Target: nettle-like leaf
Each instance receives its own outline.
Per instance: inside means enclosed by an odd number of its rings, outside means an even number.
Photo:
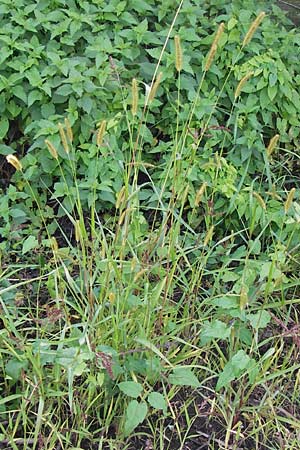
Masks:
[[[137,398],[141,393],[143,389],[143,386],[139,383],[131,381],[126,381],[118,384],[119,389],[126,395],[130,397]]]
[[[161,410],[165,413],[167,409],[167,403],[165,398],[161,393],[157,392],[152,392],[148,395],[147,400],[148,402],[153,408]]]
[[[135,400],[133,400],[129,402],[126,411],[124,427],[124,432],[125,436],[129,436],[136,427],[143,422],[147,414],[148,410],[147,404],[144,402],[139,402]]]
[[[249,357],[244,350],[240,350],[227,362],[223,370],[220,374],[218,380],[216,388],[218,390],[229,385],[231,381],[235,380],[245,373],[246,373],[248,369],[252,366],[254,360]]]
[[[231,327],[225,323],[217,319],[210,322],[206,321],[203,325],[203,328],[200,335],[201,339],[201,344],[203,345],[209,343],[211,340],[216,339],[225,339],[229,338],[231,331]]]
[[[181,386],[187,386],[196,388],[200,386],[200,383],[198,379],[189,367],[185,367],[181,366],[182,367],[178,367],[174,368],[173,372],[169,375],[168,379],[169,383],[174,385]]]

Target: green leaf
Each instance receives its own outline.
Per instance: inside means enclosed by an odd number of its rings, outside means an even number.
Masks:
[[[3,139],[6,135],[9,128],[9,123],[8,119],[4,117],[0,121],[0,139]]]
[[[26,72],[26,76],[31,86],[36,87],[41,86],[42,82],[42,79],[39,70],[35,67],[32,68]]]
[[[13,358],[6,364],[5,369],[6,374],[10,377],[15,381],[19,380],[21,375],[21,370],[26,370],[28,366],[28,362],[27,360],[21,361],[15,358]]]
[[[13,95],[20,99],[25,103],[27,103],[27,96],[23,87],[19,85],[12,87],[11,92],[12,90]]]
[[[277,83],[276,85],[271,86],[270,84],[268,87],[268,95],[270,100],[273,101],[276,96],[278,89]]]
[[[40,101],[42,98],[43,97],[41,92],[37,90],[34,90],[29,93],[27,101],[28,106],[30,106],[36,101]]]
[[[263,310],[254,314],[247,314],[247,318],[249,321],[252,327],[256,330],[260,328],[264,328],[267,326],[271,319],[271,315],[265,310]]]
[[[230,382],[239,377],[244,373],[249,365],[252,364],[249,356],[242,349],[235,354],[232,358],[225,366],[219,377],[216,388],[217,391],[223,387],[228,386]]]
[[[23,394],[13,394],[6,397],[2,398],[0,398],[0,405],[2,405],[6,403],[10,402],[19,398],[23,397]],[[1,442],[1,438],[0,436],[0,439]],[[0,435],[1,437],[2,436],[2,435]]]
[[[200,335],[201,339],[201,345],[206,344],[210,342],[211,340],[216,339],[227,339],[230,335],[231,331],[231,327],[219,320],[215,320],[211,322],[206,321],[205,323],[204,321],[203,329]]]
[[[22,254],[25,254],[31,250],[38,247],[38,241],[36,237],[31,235],[26,238],[23,244],[22,250]]]
[[[147,409],[147,405],[144,401],[140,403],[135,400],[132,400],[128,405],[126,411],[126,416],[124,426],[124,433],[126,437],[130,435],[135,428],[141,423],[143,422],[147,414],[148,408]]]
[[[173,372],[169,375],[168,380],[170,384],[181,386],[187,386],[194,387],[196,388],[200,386],[200,383],[197,378],[193,373],[191,369],[187,367],[182,366],[180,367],[174,368]]]
[[[67,96],[73,93],[73,89],[71,85],[69,84],[65,84],[61,86],[56,90],[56,94],[63,96]]]
[[[93,106],[93,101],[89,95],[84,95],[80,101],[79,100],[78,105],[82,107],[84,111],[88,113],[88,115],[91,111]]]
[[[12,147],[2,144],[0,146],[0,154],[6,156],[6,155],[14,153],[14,149]]]
[[[164,397],[161,393],[156,392],[152,392],[148,395],[147,399],[149,403],[153,408],[157,409],[162,410],[165,412],[167,408],[167,403]]]
[[[237,296],[232,296],[231,294],[231,296],[216,298],[211,301],[211,304],[214,306],[226,309],[236,308],[238,305],[238,300]]]
[[[141,393],[143,389],[143,386],[139,383],[131,381],[126,381],[128,382],[122,382],[118,384],[119,389],[126,395],[130,397],[137,398]]]
[[[234,28],[237,23],[238,23],[237,19],[236,19],[232,17],[228,22],[227,25],[227,27],[229,31],[233,28]]]

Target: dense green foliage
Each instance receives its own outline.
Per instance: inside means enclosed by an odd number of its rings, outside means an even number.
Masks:
[[[113,207],[116,193],[120,190],[126,162],[130,161],[130,142],[125,110],[130,102],[131,79],[136,76],[142,90],[144,83],[150,83],[173,17],[172,2],[160,1],[136,2],[67,2],[61,1],[27,2],[24,8],[21,0],[13,9],[10,1],[2,2],[0,13],[1,26],[0,105],[1,116],[0,137],[3,141],[0,151],[2,155],[16,152],[22,159],[25,177],[33,186],[43,206],[47,203],[46,218],[53,219],[53,212],[45,186],[51,189],[53,198],[62,198],[66,192],[57,162],[52,159],[43,141],[48,137],[57,146],[61,158],[66,158],[59,144],[58,123],[67,115],[72,125],[79,147],[76,154],[77,177],[81,185],[80,196],[85,207],[91,207],[90,189],[96,188],[96,210],[107,210]],[[274,7],[275,20],[271,17],[266,18],[248,47],[238,54],[243,37],[255,15],[251,3],[236,1],[221,6],[219,0],[200,6],[198,1],[185,1],[172,34],[179,33],[184,50],[183,68],[180,80],[180,102],[177,106],[178,79],[175,75],[173,39],[169,41],[163,54],[160,69],[163,73],[160,88],[142,129],[143,141],[142,160],[155,165],[149,171],[155,183],[164,177],[170,156],[178,119],[180,129],[186,121],[203,74],[204,61],[217,24],[224,20],[228,25],[221,39],[218,58],[201,85],[200,97],[195,106],[193,118],[189,125],[193,136],[206,126],[210,130],[203,138],[194,160],[194,171],[188,176],[191,186],[189,200],[192,207],[196,191],[204,180],[215,192],[218,200],[216,210],[222,209],[224,205],[223,197],[231,197],[238,180],[243,178],[243,186],[249,186],[254,175],[265,172],[264,150],[266,144],[276,131],[280,134],[281,146],[290,152],[298,141],[300,100],[297,88],[300,84],[299,71],[299,36],[294,31],[288,32],[275,22],[280,18],[279,9]],[[29,222],[37,229],[29,193],[25,186],[23,192],[16,194],[11,187],[7,197],[1,199],[2,234],[19,243],[23,235],[31,232]],[[103,151],[97,170],[101,178],[95,172],[94,158],[96,153],[96,147],[87,143],[95,133],[98,121],[108,119],[107,149]],[[234,93],[238,81],[250,71],[254,72],[232,112]],[[141,189],[141,197],[144,206],[155,206],[157,199],[150,184]],[[213,159],[216,152],[227,157],[216,182]],[[182,157],[182,170],[190,163],[189,156],[193,138],[189,134]],[[62,203],[70,211],[75,203],[75,189],[70,188],[71,194]],[[67,183],[72,186],[72,175],[65,166]],[[164,194],[167,199],[172,187],[168,184]],[[16,196],[21,198],[22,206],[16,207]],[[22,191],[20,177],[13,177]],[[22,224],[28,224],[21,233]]]
[[[283,438],[291,449],[297,449],[300,417],[281,413],[299,407],[299,385],[297,375],[299,282],[296,275],[299,268],[300,207],[298,187],[300,119],[300,35],[272,2],[184,0],[175,12],[173,0],[14,1],[2,0],[0,7],[0,147],[2,178],[0,205],[0,262],[0,439],[12,448],[78,449],[83,448],[167,448],[167,423],[176,430],[169,438],[174,448],[183,449],[198,418],[206,417],[201,429],[208,432],[210,448],[279,448]],[[245,46],[244,37],[262,9],[267,13]],[[22,170],[15,171],[4,158],[12,154],[20,159]],[[134,102],[133,79],[137,80],[139,94],[136,112]],[[181,38],[182,61],[175,49],[175,35]],[[216,31],[222,22],[225,28],[215,47]],[[212,65],[208,65],[210,49],[214,50]],[[272,403],[271,412],[265,410],[265,401]],[[199,433],[197,446],[204,441]]]

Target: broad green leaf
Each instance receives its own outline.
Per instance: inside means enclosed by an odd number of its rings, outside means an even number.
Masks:
[[[26,72],[26,76],[31,86],[36,87],[41,86],[42,82],[42,79],[39,70],[35,67],[32,68]]]
[[[141,423],[143,422],[147,414],[148,408],[147,409],[147,405],[144,401],[140,403],[135,400],[133,400],[129,402],[129,403],[126,410],[126,414],[124,426],[124,433],[126,437],[130,435],[135,428]]]
[[[37,90],[34,90],[29,93],[27,101],[29,107],[30,106],[35,102],[38,101],[40,101],[42,98],[43,97],[41,92]]]
[[[119,389],[126,395],[130,397],[137,398],[141,393],[143,389],[143,386],[139,383],[132,381],[126,381],[118,384]]]
[[[278,87],[276,83],[275,85],[271,86],[270,84],[268,87],[268,95],[270,100],[273,101],[276,96],[278,89]]]
[[[211,340],[216,339],[227,339],[230,335],[231,331],[231,327],[219,320],[215,320],[211,322],[204,322],[203,327],[203,329],[200,335],[201,339],[201,344],[206,344],[210,342]]]
[[[232,358],[225,366],[219,377],[216,388],[216,390],[220,390],[223,387],[228,386],[230,382],[236,379],[242,375],[246,370],[252,360],[250,358],[242,349],[235,354]]]
[[[38,247],[38,241],[36,237],[34,236],[28,236],[23,243],[22,252],[23,255],[33,249]]]
[[[214,306],[219,307],[225,309],[229,309],[237,307],[239,301],[237,296],[228,296],[226,297],[222,297],[213,299],[210,303]]]
[[[65,84],[61,86],[56,90],[56,94],[63,96],[67,96],[73,93],[73,89],[71,85],[69,84]]]
[[[25,103],[27,103],[27,96],[24,89],[21,85],[13,86],[11,90],[14,95],[15,96],[20,99]]]
[[[2,140],[6,135],[9,128],[9,123],[8,119],[4,117],[5,118],[0,119],[0,139]]]
[[[263,310],[254,314],[247,314],[247,318],[249,321],[252,327],[256,330],[260,328],[265,328],[269,323],[271,319],[271,316],[269,312],[265,310]]]
[[[174,368],[173,372],[169,375],[168,380],[170,384],[181,386],[187,386],[194,387],[196,388],[200,386],[200,382],[199,381],[190,368],[188,367],[180,366],[182,367],[178,367]]]
[[[236,20],[233,16],[232,19],[231,17],[227,24],[227,27],[229,31],[233,28],[234,28],[237,23],[238,23],[237,18]]]
[[[147,399],[149,403],[153,408],[157,409],[162,410],[165,412],[167,408],[167,403],[164,397],[161,393],[156,392],[152,392],[148,395]]]
[[[28,361],[26,360],[21,361],[15,358],[13,358],[6,364],[5,369],[6,374],[10,377],[15,381],[19,380],[21,375],[21,371],[27,369],[28,365]]]
[[[38,247],[38,241],[36,237],[31,235],[32,236],[28,236],[23,243],[22,250],[22,254],[25,254],[31,250]]]

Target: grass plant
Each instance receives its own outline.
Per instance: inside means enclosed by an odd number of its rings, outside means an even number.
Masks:
[[[98,209],[98,190],[113,195],[111,185],[102,178],[103,160],[117,158],[111,139],[118,127],[110,117],[101,117],[90,143],[79,142],[68,118],[57,124],[60,140],[56,145],[46,138],[49,155],[58,168],[59,181],[50,186],[44,181],[44,188],[57,213],[50,220],[20,160],[13,154],[7,154],[7,162],[20,172],[19,183],[27,187],[43,228],[39,237],[26,236],[19,257],[4,255],[0,278],[0,447],[16,450],[145,449],[297,449],[300,436],[299,395],[299,281],[297,277],[299,262],[299,194],[297,188],[275,178],[281,159],[272,160],[281,149],[281,135],[275,132],[259,157],[265,167],[258,173],[251,173],[251,154],[240,171],[235,168],[232,157],[241,123],[243,92],[255,73],[249,70],[235,82],[225,125],[217,125],[216,120],[229,82],[240,67],[239,62],[266,14],[260,11],[246,32],[199,129],[195,128],[206,80],[217,73],[218,60],[222,55],[222,36],[233,25],[221,22],[211,39],[193,100],[187,109],[182,100],[185,64],[185,43],[176,32],[176,21],[185,3],[181,0],[165,38],[151,81],[142,95],[143,81],[135,77],[124,87],[118,68],[114,68],[126,127],[121,134],[127,140],[123,160],[116,160],[119,188],[111,210]],[[159,120],[160,99],[165,89],[165,68],[161,62],[171,41],[174,49],[173,64],[177,79],[177,91],[168,97],[177,119],[170,127],[170,138],[164,148],[156,138],[149,144],[146,124]],[[84,151],[92,154],[91,181],[88,187],[82,177],[78,156],[85,158]],[[225,133],[215,144],[212,131]]]

